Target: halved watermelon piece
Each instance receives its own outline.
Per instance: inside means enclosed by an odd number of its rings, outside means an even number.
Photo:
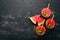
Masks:
[[[30,19],[34,24],[38,23],[38,25],[39,25],[43,24],[45,20],[41,17],[39,16],[41,15],[37,15],[30,17]]]
[[[30,17],[30,19],[35,25],[37,23],[37,19],[41,16],[40,15],[37,15]]]
[[[39,26],[43,24],[45,21],[46,20],[41,17],[37,19],[38,24]]]
[[[44,26],[37,26],[35,31],[37,35],[40,35],[38,36],[43,35],[46,33],[46,30]]]

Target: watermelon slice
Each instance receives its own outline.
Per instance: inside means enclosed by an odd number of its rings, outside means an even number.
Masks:
[[[37,15],[30,17],[30,19],[35,25],[37,23],[37,19],[41,16],[40,15]]]
[[[40,35],[38,36],[43,35],[46,33],[46,30],[44,26],[37,26],[35,31],[37,35]]]
[[[49,10],[50,3],[49,3],[47,8],[43,8],[41,12],[41,14],[44,18],[48,18],[51,14],[52,13],[50,9]]]
[[[39,16],[41,15],[37,15],[30,17],[30,19],[34,24],[38,23],[38,25],[39,25],[43,24],[45,20],[41,17]]]
[[[45,21],[45,19],[44,19],[41,17],[37,19],[38,25],[42,25]]]

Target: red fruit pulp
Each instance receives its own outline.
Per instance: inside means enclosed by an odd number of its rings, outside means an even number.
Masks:
[[[50,9],[48,8],[43,8],[41,12],[42,16],[46,18],[48,18],[51,14],[52,13]]]
[[[37,20],[40,16],[41,15],[37,15],[30,17],[30,19],[35,25],[37,21]]]
[[[45,19],[44,19],[41,17],[37,19],[38,25],[40,25],[44,23]]]
[[[37,26],[35,31],[37,35],[44,35],[46,31],[45,27],[41,26]]]
[[[46,27],[50,29],[51,29],[55,27],[55,21],[51,19],[48,19],[46,22]]]

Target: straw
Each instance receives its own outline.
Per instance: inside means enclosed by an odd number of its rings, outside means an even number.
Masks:
[[[50,4],[49,2],[47,8],[50,8]]]
[[[52,21],[54,18],[54,14],[52,17]]]

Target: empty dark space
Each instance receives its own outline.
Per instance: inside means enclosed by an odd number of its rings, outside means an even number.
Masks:
[[[38,40],[36,39],[43,40],[60,40],[60,0],[0,0],[0,40]],[[50,9],[55,12],[54,15],[55,13],[55,18],[54,18],[56,22],[56,24],[55,28],[51,30],[47,29],[47,31],[45,35],[43,36],[37,36],[34,31],[34,29],[35,25],[29,20],[29,17],[37,14],[41,14],[40,13],[42,9],[42,8],[47,7],[48,2],[49,3],[51,3]]]

